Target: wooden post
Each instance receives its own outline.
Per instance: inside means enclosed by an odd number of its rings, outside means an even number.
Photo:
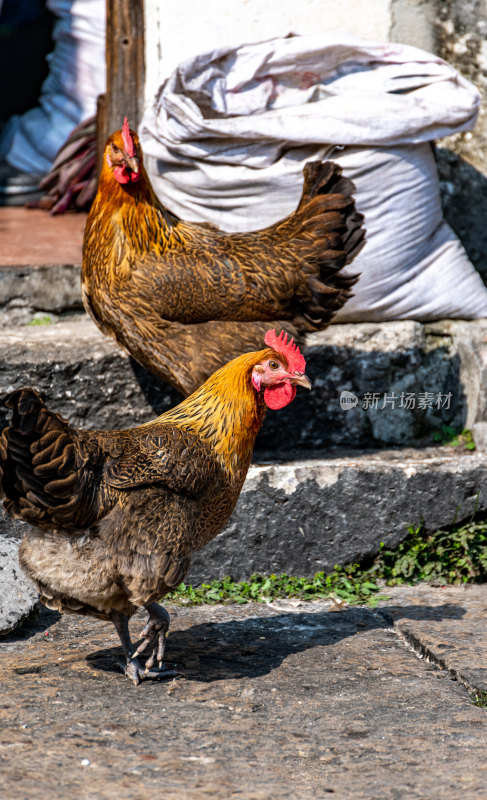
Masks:
[[[104,114],[100,114],[100,121],[104,118],[103,122],[105,129],[101,137],[103,144],[109,134],[122,126],[124,117],[127,116],[131,128],[136,129],[142,117],[144,105],[145,62],[144,49],[144,0],[106,0],[106,51],[107,85]]]
[[[106,113],[106,93],[98,96],[97,100],[96,121],[96,130],[97,162],[97,174],[100,175],[105,144],[107,136]]]

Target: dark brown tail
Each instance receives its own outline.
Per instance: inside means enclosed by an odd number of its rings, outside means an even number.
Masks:
[[[301,331],[317,330],[324,327],[352,294],[352,287],[358,279],[358,275],[343,274],[342,268],[351,263],[364,244],[365,232],[363,225],[364,216],[356,210],[353,195],[356,187],[351,180],[343,176],[341,167],[334,162],[313,161],[304,166],[304,182],[302,196],[295,217],[300,229],[298,236],[301,242],[300,254],[303,258],[307,275],[306,288],[301,299],[303,313],[292,320]]]
[[[343,176],[342,169],[337,163],[330,161],[325,162],[313,161],[306,164],[303,171],[304,181],[302,195],[297,211],[302,211],[309,201],[316,197],[325,196],[328,213],[335,211],[337,215],[337,226],[340,230],[345,259],[344,264],[350,264],[361,249],[365,241],[365,230],[363,226],[364,217],[356,210],[354,196],[356,188],[354,183],[347,177]],[[342,224],[338,227],[338,216]],[[329,230],[335,230],[330,226]]]
[[[71,527],[75,524],[80,499],[83,489],[82,459],[78,450],[75,431],[69,427],[68,422],[47,409],[38,393],[32,389],[27,388],[16,391],[7,397],[4,404],[13,411],[11,425],[4,429],[0,437],[0,493],[4,498],[4,506],[10,515],[40,527],[51,528],[56,525]]]

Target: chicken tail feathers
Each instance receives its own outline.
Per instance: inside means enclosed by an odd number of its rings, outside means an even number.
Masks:
[[[364,218],[356,209],[353,195],[355,190],[355,184],[342,174],[342,169],[337,163],[330,161],[316,161],[305,164],[303,191],[297,210],[286,222],[290,225],[290,233],[299,250],[306,276],[306,282],[297,293],[302,313],[293,320],[300,330],[316,330],[322,328],[344,304],[352,294],[352,288],[360,276],[343,272],[343,267],[351,263],[362,247],[365,239]]]
[[[5,399],[4,404],[13,411],[11,425],[5,428],[0,437],[0,493],[4,498],[4,505],[10,516],[21,519],[39,527],[76,527],[80,499],[83,493],[83,468],[85,460],[81,454],[75,432],[63,418],[47,409],[38,393],[32,389],[25,388],[14,392]]]

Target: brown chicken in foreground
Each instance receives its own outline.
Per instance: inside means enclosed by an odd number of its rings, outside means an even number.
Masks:
[[[0,436],[0,484],[7,513],[34,526],[25,534],[20,551],[20,564],[38,587],[42,602],[52,609],[91,615],[115,623],[126,658],[125,671],[136,685],[143,678],[158,678],[172,674],[161,665],[170,616],[156,601],[180,583],[188,569],[192,554],[218,534],[229,518],[239,496],[251,459],[255,440],[267,408],[280,409],[294,399],[297,384],[310,389],[303,358],[295,344],[269,330],[265,338],[267,349],[239,356],[216,372],[192,396],[151,422],[127,431],[78,431],[46,407],[34,389],[22,389],[11,394],[5,404],[13,410],[12,422]],[[129,619],[139,606],[145,606],[150,617],[137,650],[132,646],[127,625]],[[151,651],[144,668],[139,664],[138,655],[145,650]]]
[[[363,217],[355,211],[352,182],[342,176],[340,167],[332,162],[310,162],[305,166],[302,197],[296,212],[266,229],[249,233],[224,233],[209,225],[184,222],[162,206],[154,194],[142,162],[142,154],[138,138],[125,121],[123,129],[110,136],[106,144],[98,190],[87,221],[83,246],[82,291],[86,310],[105,334],[113,336],[138,362],[186,395],[190,393],[221,365],[244,350],[257,350],[268,327],[285,328],[294,335],[324,328],[349,297],[355,279],[340,272],[341,268],[352,261],[364,242]]]

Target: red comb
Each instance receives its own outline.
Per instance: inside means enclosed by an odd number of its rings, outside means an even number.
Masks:
[[[288,342],[288,334],[282,330],[278,337],[275,330],[269,330],[266,334],[264,340],[266,344],[277,352],[282,353],[285,357],[288,363],[289,371],[305,373],[306,362],[298,347],[294,342],[293,338]]]
[[[127,156],[132,157],[136,155],[134,143],[130,131],[127,117],[125,117],[122,129],[122,138],[125,151]]]

